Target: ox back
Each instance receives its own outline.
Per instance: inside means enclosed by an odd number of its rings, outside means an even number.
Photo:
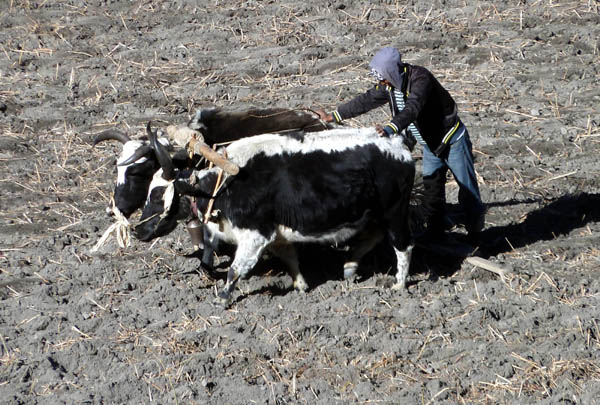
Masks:
[[[224,143],[256,135],[284,131],[298,131],[313,132],[328,129],[327,125],[313,112],[303,109],[293,110],[280,108],[260,109],[256,108],[240,111],[231,111],[215,108],[199,109],[187,125],[191,128],[198,130],[202,133],[207,144]]]

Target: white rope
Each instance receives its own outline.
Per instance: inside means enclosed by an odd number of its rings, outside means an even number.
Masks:
[[[170,209],[174,199],[175,191],[174,182],[172,179],[166,187],[164,195],[163,211],[163,215],[161,215],[161,218],[166,216],[170,213]]]
[[[89,252],[93,253],[97,252],[106,242],[112,233],[115,232],[118,245],[122,248],[127,248],[130,244],[130,231],[131,227],[129,222],[116,206],[112,197],[111,198],[111,209],[117,222],[110,225],[96,244]]]

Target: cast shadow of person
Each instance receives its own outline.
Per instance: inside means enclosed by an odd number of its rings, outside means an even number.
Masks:
[[[540,208],[527,213],[523,221],[507,225],[490,227],[481,232],[478,238],[478,243],[473,255],[487,259],[540,241],[554,239],[562,235],[566,235],[575,229],[581,228],[591,222],[596,222],[600,220],[600,194],[584,193],[564,195]],[[434,252],[421,250],[417,247],[414,251],[411,274],[428,272],[433,280],[443,277],[447,277],[459,271],[465,258],[458,255],[454,257],[442,251],[438,255]],[[530,199],[521,201],[512,199],[504,202],[489,203],[487,207],[496,206],[506,206],[535,203],[540,200]],[[456,238],[460,241],[464,241],[464,234],[455,234]]]
[[[488,258],[541,241],[554,239],[562,235],[566,235],[576,229],[581,228],[592,222],[598,222],[600,218],[600,194],[583,193],[565,195],[536,210],[529,212],[523,221],[503,226],[492,227],[484,230],[481,235],[481,242],[477,256]]]

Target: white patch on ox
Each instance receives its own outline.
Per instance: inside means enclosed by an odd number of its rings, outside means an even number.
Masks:
[[[397,260],[397,264],[396,283],[393,287],[395,289],[404,289],[406,285],[406,281],[408,274],[412,255],[413,245],[409,245],[405,251],[399,251],[398,249],[394,248]]]
[[[157,139],[161,144],[167,148],[171,147],[170,146],[170,142],[168,138],[166,137],[161,137]],[[160,132],[162,134],[164,133],[161,129]]]
[[[121,154],[117,160],[117,185],[123,185],[126,181],[126,176],[125,178],[126,171],[131,165],[145,162],[147,159],[146,157],[142,157],[138,159],[134,162],[130,164],[123,166],[119,166],[120,163],[130,158],[141,147],[146,144],[146,142],[135,140],[126,142],[123,146]],[[168,138],[159,138],[158,141],[166,147],[169,147],[170,145]]]
[[[123,146],[122,152],[120,156],[117,161],[117,184],[120,185],[124,184],[126,180],[125,175],[126,171],[128,167],[135,163],[141,163],[147,160],[147,158],[143,157],[139,159],[135,162],[125,166],[119,166],[120,163],[130,158],[144,143],[140,141],[127,141]]]
[[[174,199],[175,193],[174,181],[170,181],[166,187],[164,195],[163,206],[163,212],[162,216],[166,216],[169,212]]]
[[[154,175],[149,187],[148,193],[147,195],[146,204],[150,203],[151,194],[154,189],[158,187],[165,187],[166,190],[163,196],[165,212],[164,213],[168,212],[172,203],[174,196],[174,185],[172,180],[167,180],[162,177],[163,171],[162,169],[159,169]]]
[[[329,243],[336,245],[346,241],[355,235],[361,228],[344,227],[333,232],[316,235],[304,235],[297,231],[296,231],[289,227],[282,225],[277,225],[277,236],[283,240],[291,242],[311,242],[324,244]]]
[[[347,241],[365,228],[368,221],[369,212],[367,210],[360,219],[355,222],[331,232],[314,235],[306,235],[287,226],[282,225],[278,225],[276,230],[277,238],[290,242],[303,242],[327,244],[327,243],[336,245]]]
[[[374,128],[341,128],[303,134],[305,139],[301,140],[276,134],[264,134],[238,140],[229,145],[226,149],[230,160],[242,167],[253,157],[259,153],[263,153],[267,156],[280,155],[284,153],[297,153],[306,154],[317,151],[322,151],[326,153],[340,152],[358,147],[372,144],[377,146],[380,150],[390,154],[394,159],[402,161],[412,161],[412,156],[404,144],[401,136],[389,137],[380,137]]]
[[[247,277],[249,273],[255,266],[267,246],[273,242],[274,236],[267,238],[262,235],[256,230],[234,228],[233,232],[237,241],[237,247],[235,256],[231,266],[234,270],[237,276],[243,279]]]

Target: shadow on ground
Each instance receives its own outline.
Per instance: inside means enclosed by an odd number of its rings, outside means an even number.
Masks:
[[[600,220],[600,194],[579,193],[572,195],[565,195],[553,201],[541,208],[530,212],[522,222],[505,226],[494,227],[484,230],[481,235],[480,257],[487,258],[535,243],[544,240],[551,240],[562,235],[566,235],[575,229],[580,228],[591,222],[596,222]]]
[[[493,227],[485,230],[481,233],[479,246],[474,254],[485,259],[544,240],[550,240],[584,226],[588,223],[600,221],[600,195],[596,194],[581,193],[561,197],[541,208],[530,212],[522,222],[510,225]],[[347,253],[344,249],[332,250],[330,246],[308,244],[297,246],[302,272],[311,289],[315,288],[331,280],[343,280],[343,267]],[[464,260],[459,254],[453,256],[444,251],[426,250],[417,246],[414,250],[411,266],[411,274],[427,274],[432,282],[442,277],[449,277],[459,271]],[[362,259],[357,277],[359,281],[369,278],[377,274],[395,275],[396,261],[394,251],[388,243],[381,243]],[[251,276],[263,277],[267,274],[278,277],[285,277],[285,265],[276,258],[266,257],[259,262]],[[230,250],[227,255],[221,256],[219,264],[213,269],[197,269],[213,279],[227,280],[227,270],[235,250]],[[283,284],[277,283],[264,286],[251,294],[285,295],[293,289],[290,283]],[[537,200],[510,200],[502,202],[492,203],[489,206],[506,206],[537,202]],[[450,233],[458,241],[465,241],[465,234]],[[187,257],[200,259],[201,254],[197,252]]]

